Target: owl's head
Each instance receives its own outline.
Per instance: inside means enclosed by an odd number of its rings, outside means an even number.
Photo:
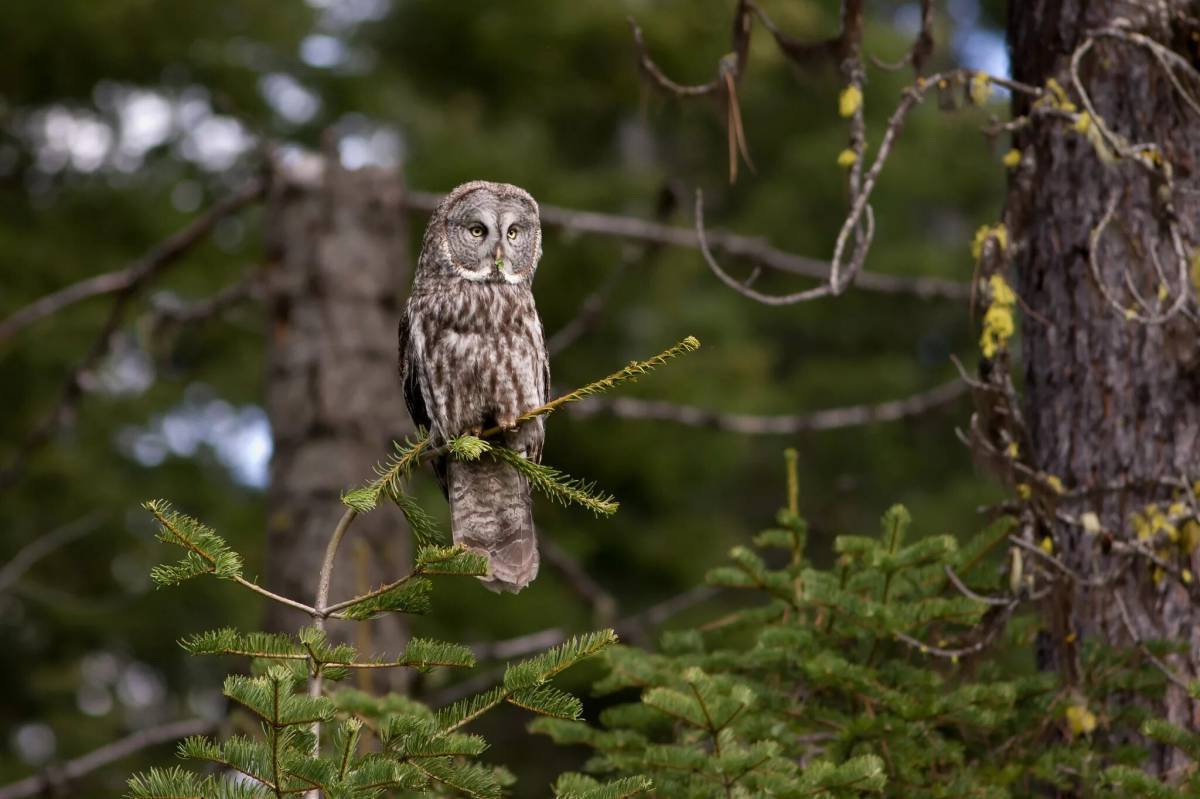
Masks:
[[[431,218],[425,234],[420,268],[474,282],[492,282],[518,284],[531,281],[541,255],[541,231],[538,205],[529,193],[514,185],[479,181],[459,185],[444,198]]]

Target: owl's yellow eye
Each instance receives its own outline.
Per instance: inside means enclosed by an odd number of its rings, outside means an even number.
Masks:
[[[507,238],[511,241],[515,241],[518,235],[519,231],[516,226],[513,226],[508,229],[507,234]]]
[[[486,228],[482,225],[477,223],[470,226],[469,231],[473,237],[480,238],[485,234]]]

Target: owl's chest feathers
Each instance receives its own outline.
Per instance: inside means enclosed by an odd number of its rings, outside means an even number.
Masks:
[[[413,347],[427,372],[426,380],[435,398],[440,423],[455,433],[503,417],[508,419],[541,404],[544,390],[544,349],[541,328],[529,289],[499,284],[459,285],[450,290],[427,293],[412,306]]]
[[[424,295],[421,311],[431,329],[465,335],[487,336],[504,333],[507,328],[519,327],[529,318],[537,319],[532,293],[527,286],[514,286],[496,283],[473,283],[459,280],[454,286]]]

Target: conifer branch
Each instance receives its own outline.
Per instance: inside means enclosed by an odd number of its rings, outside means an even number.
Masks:
[[[693,336],[688,336],[677,344],[653,357],[640,361],[632,361],[625,367],[607,376],[561,396],[526,412],[516,419],[516,424],[520,425],[537,417],[549,414],[564,406],[608,391],[624,383],[633,381],[675,358],[696,351],[700,346],[699,340]],[[454,446],[460,449],[455,453],[470,460],[475,447],[479,453],[487,451],[468,439],[489,439],[504,431],[498,425],[484,430],[476,436],[463,436]],[[437,448],[420,454],[420,463],[451,453],[453,445],[449,442]]]
[[[441,735],[452,733],[505,701],[544,715],[571,718],[577,718],[580,707],[574,697],[559,691],[544,691],[545,683],[564,670],[616,643],[618,638],[613,630],[608,629],[572,638],[541,654],[507,667],[501,685],[437,711],[437,720]]]
[[[506,463],[523,474],[534,488],[563,505],[577,504],[591,511],[598,516],[607,516],[615,514],[620,505],[613,496],[597,494],[593,483],[576,478],[572,478],[555,468],[529,460],[519,453],[504,447],[490,447],[487,451],[492,458]]]
[[[677,344],[648,359],[630,362],[627,366],[601,379],[588,384],[524,414],[517,419],[518,423],[527,421],[541,415],[548,414],[567,404],[577,402],[591,396],[606,392],[626,382],[634,381],[658,367],[679,356],[693,352],[700,348],[700,342],[695,336],[688,336]],[[500,430],[495,428],[493,435]]]
[[[428,582],[423,579],[427,576],[445,575],[482,576],[487,573],[486,556],[459,546],[442,547],[434,546],[425,546],[418,550],[416,564],[410,573],[361,595],[325,607],[322,612],[324,618],[367,618],[378,613],[399,610],[405,613],[400,606],[406,598],[398,592],[415,582],[423,586],[412,594],[428,594]]]

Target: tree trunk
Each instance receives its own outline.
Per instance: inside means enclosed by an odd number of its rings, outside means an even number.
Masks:
[[[313,157],[297,166],[277,166],[266,219],[269,317],[266,400],[275,439],[268,507],[267,586],[312,603],[326,545],[344,509],[339,500],[342,491],[373,478],[373,466],[388,454],[393,439],[411,431],[401,398],[397,372],[396,334],[401,296],[411,277],[400,174],[373,170],[346,172],[334,160]],[[408,534],[398,514],[385,507],[359,518],[341,552],[332,578],[331,602],[366,588],[402,574],[409,567]],[[396,616],[375,621],[369,649],[395,653],[403,648],[405,632]],[[301,614],[273,604],[267,623],[272,630],[294,630],[308,621]],[[364,572],[359,540],[371,546],[370,569]],[[348,629],[331,628],[338,637],[348,638]]]
[[[1133,516],[1152,504],[1164,512],[1180,493],[1160,481],[1200,478],[1200,360],[1196,324],[1180,313],[1158,325],[1127,319],[1126,309],[1137,306],[1131,285],[1151,307],[1186,292],[1188,314],[1197,310],[1191,284],[1177,279],[1179,260],[1169,234],[1168,195],[1189,257],[1197,242],[1195,224],[1200,215],[1200,117],[1188,107],[1165,71],[1144,48],[1110,38],[1099,38],[1080,63],[1080,80],[1109,129],[1134,143],[1155,141],[1174,170],[1175,190],[1167,193],[1149,171],[1128,160],[1104,163],[1088,137],[1063,120],[1041,115],[1016,134],[1023,161],[1011,180],[1006,216],[1017,275],[1017,292],[1029,308],[1023,322],[1022,353],[1031,466],[1061,479],[1068,491],[1057,509],[1077,518],[1090,510],[1117,541],[1137,541]],[[1116,578],[1106,586],[1073,585],[1064,594],[1057,648],[1061,658],[1073,658],[1070,633],[1128,646],[1132,641],[1120,609],[1123,603],[1138,638],[1185,642],[1187,654],[1167,659],[1185,681],[1200,676],[1200,608],[1191,597],[1195,588],[1143,558],[1123,559],[1103,545],[1105,535],[1090,535],[1078,525],[1052,520],[1037,535],[1052,535],[1058,555],[1079,575]],[[1194,23],[1185,22],[1183,12],[1197,13],[1195,2],[1132,3],[1109,0],[1026,0],[1009,3],[1009,39],[1014,79],[1039,87],[1054,77],[1081,111],[1084,107],[1071,85],[1070,56],[1092,30],[1126,24],[1195,63]],[[1197,707],[1180,688],[1171,686],[1162,709],[1173,723],[1200,729]],[[1177,569],[1199,573],[1196,554],[1160,533],[1150,546]],[[1090,240],[1114,197],[1117,208],[1097,248],[1098,275],[1113,300],[1105,300],[1089,265]],[[1014,115],[1029,114],[1030,100],[1014,93]],[[1180,78],[1192,93],[1200,90],[1183,74]],[[1161,280],[1153,260],[1157,257],[1168,280]]]

